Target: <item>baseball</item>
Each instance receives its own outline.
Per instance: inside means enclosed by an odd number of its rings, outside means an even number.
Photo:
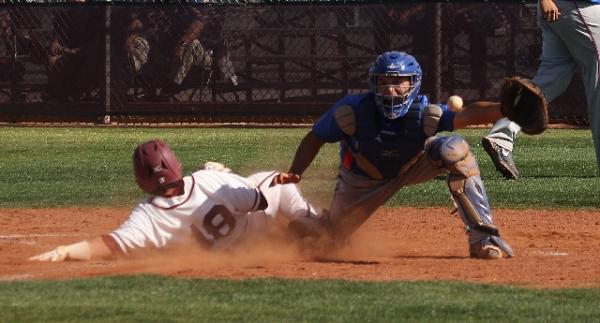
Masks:
[[[460,96],[452,95],[454,96],[450,96],[447,101],[447,105],[450,110],[451,111],[455,112],[459,112],[462,110],[463,106],[463,101],[461,97]]]

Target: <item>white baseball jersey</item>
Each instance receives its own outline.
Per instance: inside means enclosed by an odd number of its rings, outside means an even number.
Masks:
[[[258,173],[247,179],[234,174],[208,170],[201,170],[183,178],[185,191],[183,195],[169,198],[159,197],[150,197],[139,204],[122,225],[110,234],[125,254],[134,249],[151,247],[160,248],[178,244],[191,243],[196,240],[212,250],[224,249],[233,246],[244,238],[254,235],[259,235],[265,232],[278,214],[291,218],[298,216],[316,216],[314,209],[303,199],[295,185],[277,185],[270,188],[269,184],[276,173],[272,172]],[[257,211],[259,200],[259,191],[262,191],[269,204],[265,211]],[[284,199],[288,201],[280,203]]]

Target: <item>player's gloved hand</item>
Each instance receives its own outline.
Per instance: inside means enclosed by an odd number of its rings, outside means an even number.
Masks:
[[[541,88],[528,79],[516,76],[505,79],[502,89],[501,96],[501,108],[502,114],[512,121],[516,122],[524,133],[532,135],[539,134],[546,130],[548,123],[547,101]]]
[[[67,257],[68,253],[64,246],[60,246],[52,250],[35,256],[30,257],[28,260],[31,261],[50,261],[55,262],[64,261]]]
[[[301,175],[297,174],[289,173],[282,172],[282,173],[277,174],[273,179],[270,185],[270,187],[281,184],[298,183],[301,179]]]

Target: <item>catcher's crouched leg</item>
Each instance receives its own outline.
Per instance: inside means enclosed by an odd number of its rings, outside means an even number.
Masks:
[[[287,227],[288,235],[297,242],[302,251],[314,254],[326,252],[335,249],[335,243],[333,237],[333,233],[327,211],[323,215],[317,218],[311,217],[300,217],[290,221]]]
[[[504,256],[513,258],[514,254],[511,247],[500,237],[499,231],[493,223],[487,195],[479,171],[477,163],[470,150],[469,146],[461,136],[440,137],[433,143],[431,152],[433,160],[442,162],[449,171],[447,180],[451,195],[460,216],[467,229],[470,256],[475,258],[490,259],[498,259]]]

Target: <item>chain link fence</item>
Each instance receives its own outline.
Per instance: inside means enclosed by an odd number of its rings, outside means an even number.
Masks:
[[[345,4],[206,5],[120,5],[0,6],[0,120],[17,122],[40,119],[66,121],[76,120],[117,121],[123,123],[150,122],[246,122],[308,122],[317,117],[343,95],[366,91],[368,68],[377,54],[390,49],[406,51],[417,58],[424,72],[422,91],[439,103],[454,93],[462,96],[467,103],[477,100],[497,100],[503,77],[515,74],[533,77],[539,63],[541,41],[534,3],[429,3]],[[587,125],[587,110],[582,84],[577,76],[566,93],[552,105],[552,122]]]

